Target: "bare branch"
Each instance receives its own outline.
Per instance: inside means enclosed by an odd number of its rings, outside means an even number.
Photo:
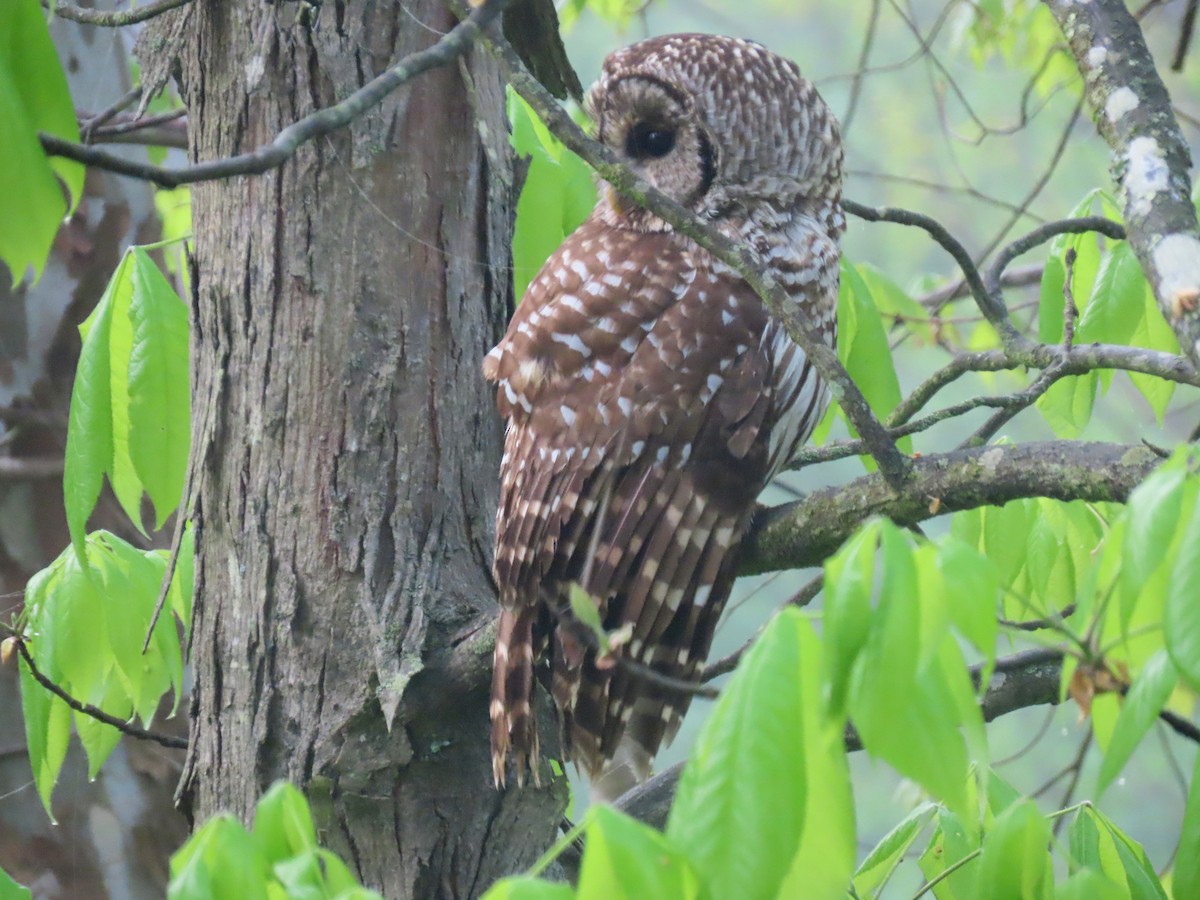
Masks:
[[[156,0],[145,5],[121,11],[106,11],[77,6],[53,0],[42,0],[42,6],[61,18],[84,24],[108,27],[121,27],[143,22],[186,4],[191,0]]]
[[[1017,710],[1038,705],[1057,704],[1060,700],[1062,653],[1052,648],[1036,648],[1016,653],[996,661],[988,688],[981,699],[980,706],[984,721],[990,721]],[[658,828],[664,828],[683,765],[679,763],[666,769],[621,797],[615,805],[624,812]],[[849,753],[863,748],[851,725],[846,731],[846,746]],[[978,681],[981,674],[979,665],[971,668],[972,679]]]
[[[1196,211],[1190,197],[1190,152],[1172,110],[1172,106],[1140,28],[1122,0],[1093,0],[1084,4],[1067,0],[1045,0],[1062,29],[1086,85],[1086,93],[1098,130],[1110,146],[1130,243],[1147,276],[1163,314],[1174,329],[1184,353],[1200,365],[1200,239]]]
[[[128,736],[157,743],[165,747],[180,749],[186,749],[188,745],[187,739],[149,731],[113,716],[101,709],[90,704],[83,703],[71,695],[39,670],[23,638],[14,634],[15,645],[22,659],[35,681],[45,689],[63,701],[73,710],[115,728]]]
[[[431,47],[409,55],[339,103],[311,114],[282,130],[273,141],[250,152],[229,158],[204,162],[180,168],[164,168],[122,159],[95,148],[72,143],[44,133],[40,134],[41,144],[48,154],[65,157],[102,169],[147,180],[164,187],[266,172],[283,165],[305,143],[343,127],[381,102],[392,92],[419,74],[452,62],[464,53],[505,7],[510,0],[487,0]]]

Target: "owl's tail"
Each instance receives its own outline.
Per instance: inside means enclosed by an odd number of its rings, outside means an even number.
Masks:
[[[499,620],[494,660],[490,708],[491,724],[491,746],[494,780],[497,787],[504,787],[506,780],[506,762],[510,747],[515,756],[518,785],[523,787],[527,768],[532,770],[535,785],[540,785],[538,772],[539,750],[536,722],[531,706],[533,683],[533,629],[536,611],[527,609],[519,610],[503,609]]]

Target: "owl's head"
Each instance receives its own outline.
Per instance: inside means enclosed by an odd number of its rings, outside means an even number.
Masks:
[[[601,140],[656,188],[701,215],[713,217],[768,205],[780,211],[801,207],[824,219],[840,199],[842,149],[837,121],[812,84],[802,77],[795,64],[750,41],[713,35],[679,34],[647,39],[611,53],[604,62],[600,78],[588,93],[587,104]],[[615,216],[624,214],[623,203],[610,195],[606,201]]]

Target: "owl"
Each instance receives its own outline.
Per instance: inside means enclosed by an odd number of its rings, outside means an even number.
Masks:
[[[590,217],[552,255],[527,290],[503,339],[482,362],[507,425],[493,565],[501,602],[490,709],[494,777],[501,788],[512,753],[519,783],[538,766],[538,736],[532,703],[535,676],[548,687],[559,711],[563,751],[592,781],[593,797],[613,798],[646,777],[658,747],[674,735],[689,704],[688,693],[650,682],[622,657],[674,679],[693,679],[707,653],[737,572],[738,549],[761,491],[805,442],[828,402],[828,390],[801,351],[739,275],[662,220],[603,185]],[[824,341],[835,343],[843,153],[836,118],[795,64],[745,39],[681,33],[642,41],[608,55],[586,102],[599,139],[652,185],[752,252]],[[609,638],[605,647],[571,612],[572,589],[592,603]]]

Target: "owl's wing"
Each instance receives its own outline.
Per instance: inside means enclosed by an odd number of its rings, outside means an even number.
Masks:
[[[562,714],[569,755],[592,775],[614,754],[624,735],[638,745],[647,764],[663,738],[672,735],[690,697],[647,684],[622,667],[600,664],[576,628],[560,627],[570,583],[580,583],[598,605],[606,631],[630,627],[629,641],[617,651],[672,677],[689,677],[703,660],[734,579],[736,548],[771,469],[778,364],[763,308],[748,286],[676,237],[586,228],[575,234],[533,287],[484,371],[499,382],[498,403],[509,419],[494,565],[503,604],[493,691],[493,742],[500,778],[510,735],[520,766],[537,751],[529,704],[533,660],[552,638],[552,691]],[[794,371],[816,384],[802,364]],[[594,274],[585,259],[605,264]]]

